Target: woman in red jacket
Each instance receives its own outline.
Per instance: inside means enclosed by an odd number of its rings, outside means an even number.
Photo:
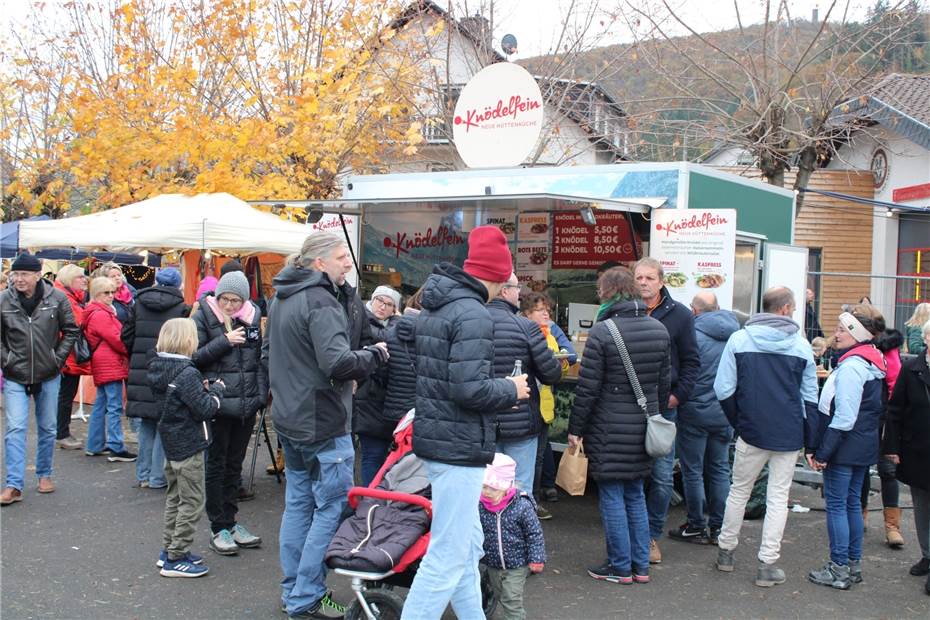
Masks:
[[[70,426],[73,401],[78,389],[81,376],[91,374],[90,363],[77,364],[73,350],[68,356],[62,371],[58,400],[57,431],[57,445],[63,449],[81,449],[82,443],[71,435]],[[81,267],[75,264],[67,264],[60,269],[55,279],[55,287],[65,293],[70,303],[77,327],[82,327],[84,310],[87,295],[88,279]]]
[[[89,456],[108,454],[108,461],[134,462],[138,455],[128,452],[124,446],[121,422],[123,403],[123,382],[128,376],[128,353],[121,339],[121,323],[113,306],[113,298],[116,288],[110,278],[98,277],[92,280],[90,286],[91,303],[85,308],[83,329],[92,352],[91,367],[97,394],[88,426],[88,433],[85,453]]]

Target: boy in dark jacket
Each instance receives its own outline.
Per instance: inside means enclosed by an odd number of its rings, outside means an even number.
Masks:
[[[149,364],[149,382],[161,413],[158,428],[167,460],[165,472],[168,483],[165,512],[164,546],[157,564],[161,568],[160,575],[167,577],[199,577],[207,574],[208,568],[202,564],[202,557],[189,553],[197,523],[204,512],[205,496],[205,453],[210,443],[207,422],[217,414],[225,386],[221,380],[208,384],[190,359],[198,344],[196,327],[191,319],[176,318],[167,321],[161,329],[156,347],[158,355]]]
[[[491,464],[486,467],[479,509],[484,538],[484,557],[482,561],[487,567],[491,583],[504,611],[503,620],[524,620],[526,615],[523,603],[523,595],[526,578],[530,572],[537,574],[542,572],[546,558],[544,536],[532,499],[514,486],[516,463],[510,456],[498,453]]]

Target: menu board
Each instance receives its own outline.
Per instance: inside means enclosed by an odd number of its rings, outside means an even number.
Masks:
[[[518,239],[522,242],[529,241],[544,242],[548,243],[550,239],[551,226],[550,223],[550,215],[547,213],[521,213],[518,217]]]
[[[553,244],[551,269],[595,269],[607,260],[622,261],[631,261],[637,259],[633,244],[635,238],[631,231],[624,213],[611,211],[595,211],[596,225],[586,225],[578,212],[557,213],[553,215]]]
[[[732,309],[735,264],[736,226],[736,209],[719,209],[703,210],[657,209],[652,212],[652,227],[650,241],[650,252],[663,266],[666,287],[674,299],[686,305],[690,304],[696,293],[709,290],[716,294],[721,309]]]
[[[515,236],[517,229],[516,219],[514,213],[512,212],[487,212],[482,219],[482,224],[497,226],[502,231],[509,242],[515,241]]]

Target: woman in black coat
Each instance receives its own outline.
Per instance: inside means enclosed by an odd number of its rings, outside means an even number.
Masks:
[[[897,465],[896,476],[898,480],[910,486],[917,534],[923,557],[910,570],[910,574],[916,576],[930,575],[930,353],[925,353],[905,362],[895,385],[888,407],[882,451],[888,459]],[[922,339],[930,348],[930,322],[922,327]],[[930,596],[930,576],[925,585],[925,592]]]
[[[595,579],[621,583],[648,582],[650,538],[643,481],[651,473],[651,460],[645,450],[646,419],[636,399],[617,347],[605,321],[614,321],[622,335],[652,415],[659,413],[668,401],[670,386],[669,335],[662,323],[648,316],[636,288],[632,273],[622,266],[603,272],[598,282],[598,295],[602,302],[597,322],[590,332],[585,347],[569,425],[568,442],[573,447],[582,444],[589,461],[588,473],[598,483],[600,511],[606,535],[607,561],[587,571]]]
[[[260,328],[261,312],[250,300],[250,286],[243,272],[235,271],[223,275],[216,287],[214,296],[205,298],[205,303],[193,317],[198,333],[199,346],[192,359],[205,378],[211,381],[221,379],[226,387],[220,411],[211,422],[212,442],[209,449],[206,471],[206,509],[213,534],[210,547],[221,555],[235,555],[239,548],[258,547],[262,539],[252,534],[236,520],[239,487],[242,465],[255,422],[256,412],[265,405],[269,389],[267,373],[261,362],[262,333]]]

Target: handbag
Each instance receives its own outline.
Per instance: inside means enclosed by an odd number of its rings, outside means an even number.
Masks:
[[[665,418],[660,413],[649,415],[647,401],[640,384],[624,341],[617,326],[613,320],[609,319],[605,321],[616,345],[638,404],[646,418],[647,425],[645,443],[645,450],[649,456],[655,458],[667,455],[671,452],[674,446],[677,429],[675,423]]]
[[[80,331],[73,348],[76,364],[85,364],[91,360],[93,352],[82,329]]]
[[[564,451],[560,461],[556,477],[556,484],[572,496],[581,496],[585,494],[588,464],[588,459],[584,452],[583,446],[579,443],[575,448],[569,447]]]

